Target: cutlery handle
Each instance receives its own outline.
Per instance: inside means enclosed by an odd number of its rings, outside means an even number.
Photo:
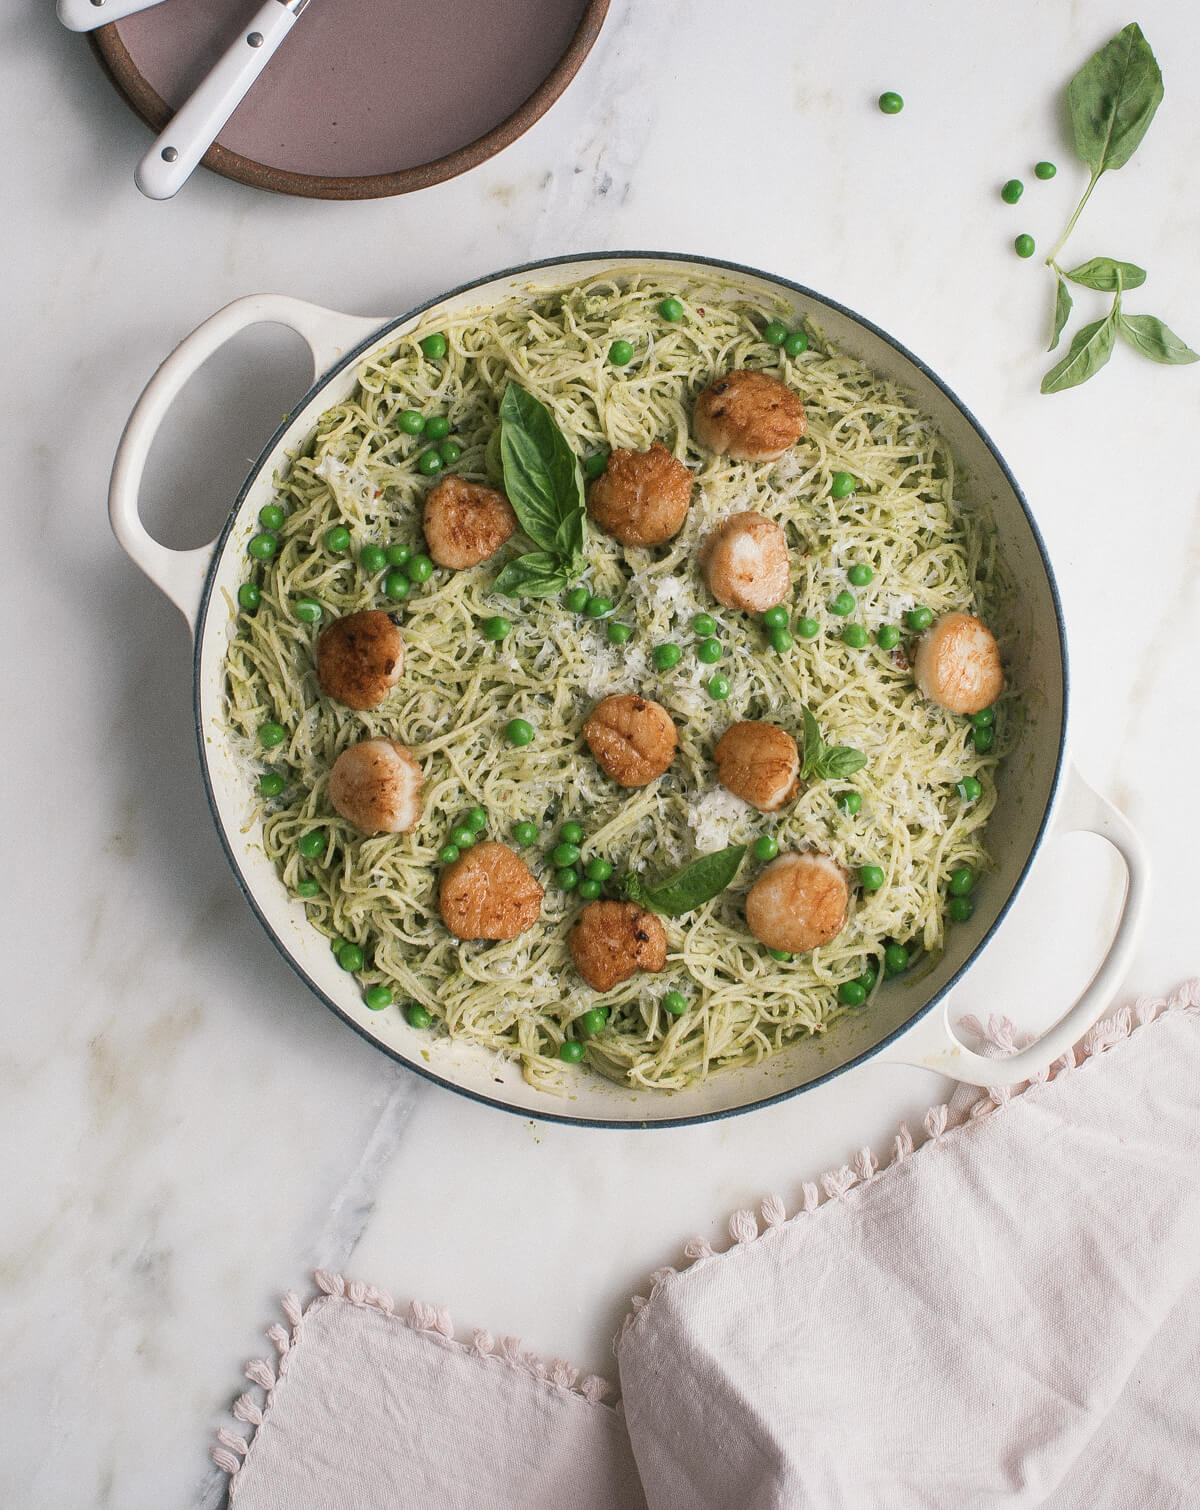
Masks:
[[[160,3],[160,0],[57,0],[57,15],[60,22],[69,29],[78,32],[89,31]]]
[[[294,24],[297,14],[280,0],[267,0],[170,122],[141,161],[135,173],[135,182],[143,194],[155,199],[169,199],[183,185]]]

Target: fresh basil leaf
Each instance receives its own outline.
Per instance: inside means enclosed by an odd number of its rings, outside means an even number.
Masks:
[[[804,728],[804,743],[801,778],[805,779],[812,773],[825,750],[825,746],[816,719],[806,707],[802,709]]]
[[[557,555],[544,551],[528,553],[508,563],[502,570],[493,585],[497,592],[512,597],[544,598],[564,590],[573,578]]]
[[[1063,277],[1060,273],[1057,277],[1057,288],[1053,335],[1048,350],[1052,351],[1058,346],[1061,334],[1066,324],[1073,306],[1073,299]]]
[[[1145,282],[1147,275],[1145,270],[1132,263],[1121,262],[1105,257],[1092,259],[1076,268],[1066,272],[1063,276],[1075,283],[1098,291],[1112,293],[1121,288],[1126,290],[1140,286]]]
[[[618,896],[621,900],[633,902],[640,905],[645,895],[645,891],[639,877],[633,872],[627,872],[619,878],[615,886]]]
[[[501,435],[500,447],[505,491],[524,530],[544,550],[569,557],[583,550],[584,508],[583,480],[578,461],[547,408],[516,383],[510,381],[500,405]]]
[[[855,748],[843,746],[836,746],[825,751],[815,764],[814,773],[823,779],[830,780],[842,780],[864,767],[867,762],[865,754]]]
[[[1200,355],[1191,349],[1160,320],[1153,316],[1143,315],[1126,316],[1122,314],[1117,317],[1117,330],[1129,344],[1145,356],[1157,362],[1168,364],[1188,364],[1200,360]]]
[[[1109,361],[1115,340],[1115,320],[1111,313],[1105,319],[1089,324],[1077,332],[1066,357],[1046,373],[1040,385],[1043,394],[1061,391],[1080,384],[1092,377]]]
[[[721,893],[732,881],[746,853],[746,845],[732,845],[722,850],[706,854],[683,868],[668,880],[653,887],[638,887],[642,895],[630,898],[656,912],[676,916],[690,912]]]
[[[1150,47],[1136,22],[1130,24],[1088,60],[1071,81],[1066,92],[1078,153],[1094,176],[1123,167],[1142,139],[1163,97],[1162,74]]]

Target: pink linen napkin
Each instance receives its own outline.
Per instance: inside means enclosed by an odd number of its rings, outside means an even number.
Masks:
[[[919,1150],[903,1127],[885,1169],[864,1149],[853,1164],[803,1188],[800,1211],[790,1218],[776,1196],[731,1218],[729,1250],[689,1245],[690,1268],[658,1271],[648,1297],[638,1297],[617,1343],[622,1407],[602,1403],[602,1383],[529,1358],[512,1339],[457,1342],[445,1313],[416,1305],[401,1317],[384,1293],[319,1274],[325,1294],[302,1311],[293,1296],[284,1305],[292,1328],[271,1329],[280,1358],[247,1369],[267,1396],[242,1395],[234,1413],[254,1437],[223,1429],[213,1457],[231,1475],[230,1502],[238,1510],[502,1507],[647,1510],[1051,1506],[1053,1510],[1195,1506],[1200,1454],[1196,1400],[1200,1343],[1200,982],[1167,1003],[1139,1003],[1099,1026],[1041,1082],[930,1110]]]

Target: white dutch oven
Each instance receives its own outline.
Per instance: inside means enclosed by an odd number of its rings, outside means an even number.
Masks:
[[[1127,884],[1121,918],[1107,956],[1083,995],[1045,1035],[1005,1064],[1003,1078],[1013,1083],[1041,1071],[1082,1035],[1108,1004],[1130,960],[1146,901],[1148,866],[1139,840],[1121,814],[1086,785],[1065,757],[1068,666],[1060,604],[1042,541],[1016,482],[978,423],[940,380],[894,340],[853,313],[799,285],[736,265],[664,254],[608,253],[530,264],[464,287],[395,321],[363,320],[274,294],[243,298],[221,310],[185,339],[152,377],[130,418],[115,459],[109,513],[116,536],[131,557],[183,612],[193,630],[195,716],[203,777],[223,845],[250,905],[296,972],[336,1014],[398,1061],[449,1088],[525,1115],[597,1125],[670,1125],[735,1113],[794,1094],[873,1057],[920,1065],[976,1085],[996,1082],[997,1063],[963,1048],[950,1029],[945,998],[983,948],[1012,903],[1044,839],[1067,831],[1088,830],[1104,836],[1124,857]],[[998,803],[988,831],[995,868],[980,886],[974,918],[954,928],[937,967],[918,981],[891,980],[869,1010],[754,1067],[722,1071],[707,1082],[673,1093],[633,1090],[587,1074],[572,1075],[570,1095],[561,1100],[536,1091],[490,1051],[411,1029],[395,1008],[372,1013],[262,852],[256,827],[247,825],[252,783],[232,755],[222,712],[223,662],[234,599],[259,510],[271,497],[273,476],[305,439],[321,413],[351,393],[360,361],[410,330],[431,307],[451,313],[620,268],[663,271],[671,279],[720,275],[755,300],[784,298],[799,316],[812,318],[835,344],[901,385],[936,422],[952,446],[972,497],[992,509],[1016,592],[1016,655],[1007,669],[1029,715],[1020,746],[1000,767]],[[264,449],[216,542],[192,551],[168,550],[148,536],[137,513],[140,481],[156,430],[186,381],[212,353],[245,328],[258,323],[280,323],[300,333],[313,353],[314,387]]]

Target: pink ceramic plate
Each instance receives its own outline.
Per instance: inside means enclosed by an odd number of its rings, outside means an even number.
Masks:
[[[578,69],[600,30],[610,0],[444,0],[440,5],[404,0],[314,0],[203,159],[204,165],[231,179],[284,193],[334,199],[373,198],[405,192],[455,176],[496,153],[531,126],[552,104]],[[117,88],[152,129],[159,132],[258,8],[259,0],[169,0],[93,32],[91,42]]]

